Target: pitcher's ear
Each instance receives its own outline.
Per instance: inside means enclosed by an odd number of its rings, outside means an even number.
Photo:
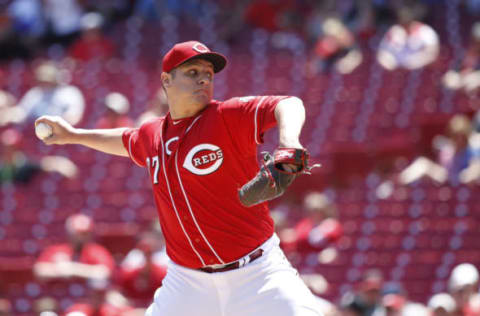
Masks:
[[[161,81],[164,87],[166,87],[170,86],[171,82],[171,75],[165,72],[162,72],[161,77]]]

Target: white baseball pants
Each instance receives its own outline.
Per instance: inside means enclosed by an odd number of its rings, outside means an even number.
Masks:
[[[170,261],[167,274],[163,281],[162,287],[157,290],[154,296],[154,301],[147,310],[146,316],[280,316],[322,316],[320,308],[313,295],[298,275],[297,271],[291,266],[279,246],[279,238],[275,234],[261,246],[264,251],[263,255],[256,260],[238,269],[224,272],[210,273],[185,268]]]

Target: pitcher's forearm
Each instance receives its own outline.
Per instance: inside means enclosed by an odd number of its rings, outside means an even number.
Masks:
[[[72,144],[77,144],[81,145],[100,151],[110,154],[128,157],[128,153],[123,144],[122,139],[122,134],[128,128],[117,128],[113,129],[75,129],[75,132],[72,134],[70,142]]]
[[[59,116],[50,116],[46,115],[39,118],[35,121],[35,126],[36,130],[42,123],[48,125],[48,127],[43,127],[51,130],[48,136],[37,136],[47,145],[54,145],[77,144],[110,154],[122,156],[128,156],[127,150],[123,147],[122,136],[126,128],[104,129],[85,129],[75,128],[63,118]]]

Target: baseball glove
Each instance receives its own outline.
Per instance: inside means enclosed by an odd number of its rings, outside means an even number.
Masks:
[[[309,154],[305,149],[287,148],[278,148],[273,155],[267,152],[263,152],[263,164],[256,176],[240,188],[238,193],[240,201],[244,206],[249,207],[275,198],[283,194],[297,176],[301,174],[310,174],[310,170],[320,165],[316,164],[312,166],[308,165]],[[297,166],[297,170],[293,172],[289,172],[283,169],[283,164],[291,164]]]

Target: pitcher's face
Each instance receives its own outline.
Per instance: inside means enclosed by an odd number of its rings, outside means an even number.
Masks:
[[[201,59],[193,59],[175,68],[171,73],[167,74],[168,77],[163,80],[164,85],[168,92],[169,97],[171,97],[182,100],[187,104],[206,105],[210,102],[213,96],[213,86],[214,70],[213,65],[211,62]]]

